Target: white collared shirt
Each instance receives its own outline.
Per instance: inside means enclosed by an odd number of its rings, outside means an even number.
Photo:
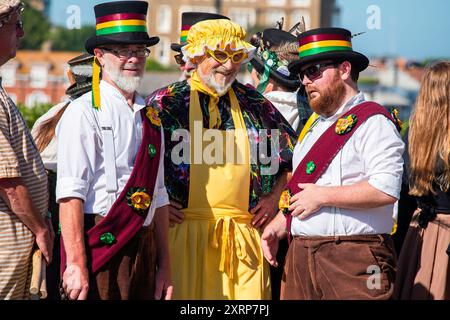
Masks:
[[[101,104],[101,109],[97,111],[93,109],[91,91],[85,94],[71,103],[67,108],[57,126],[56,131],[58,142],[58,153],[56,197],[57,201],[69,197],[81,198],[84,202],[84,213],[106,215],[108,208],[108,195],[106,191],[105,165],[103,157],[103,146],[98,113],[102,112],[109,117],[114,137],[114,145],[116,160],[116,172],[118,187],[116,194],[116,199],[125,186],[132,172],[136,155],[142,140],[142,122],[140,110],[146,106],[143,98],[136,93],[133,109],[131,109],[124,97],[116,88],[102,80],[100,84]],[[164,183],[164,136],[161,128],[161,147],[159,168],[151,206],[143,226],[149,225],[153,217],[155,209],[169,204],[168,196]]]
[[[383,115],[376,115],[371,117],[363,124],[357,130],[338,153],[316,184],[322,186],[333,186],[352,185],[362,181],[366,181],[375,188],[398,199],[400,194],[403,165],[402,155],[404,151],[404,144],[394,124]],[[302,221],[297,218],[293,218],[291,230],[293,235],[316,236],[385,234],[391,233],[393,225],[393,204],[370,209],[346,209],[334,207],[324,207],[308,218]],[[364,95],[360,92],[340,107],[333,116],[326,118],[320,116],[316,122],[305,136],[302,143],[296,145],[293,157],[293,165],[294,171],[314,144],[320,137],[339,117],[358,104],[364,102]]]

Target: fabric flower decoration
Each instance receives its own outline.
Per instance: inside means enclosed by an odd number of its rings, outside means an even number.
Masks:
[[[142,213],[150,207],[151,202],[151,198],[149,194],[147,193],[145,188],[130,188],[128,192],[126,197],[127,199],[127,204],[135,211]]]
[[[290,206],[290,197],[291,199],[290,191],[288,190],[284,190],[281,195],[279,201],[279,209],[283,211],[284,214],[287,214],[288,210],[288,209]]]
[[[396,126],[399,132],[400,131],[401,131],[403,127],[403,123],[399,118],[399,113],[397,109],[398,108],[392,108],[390,112],[395,121]]]
[[[161,119],[159,118],[159,114],[157,110],[151,107],[148,107],[147,110],[146,115],[153,125],[158,126],[158,127],[161,126]]]
[[[343,135],[351,131],[354,126],[355,126],[357,122],[357,118],[356,115],[352,114],[344,118],[340,118],[337,122],[335,129],[335,132],[340,135]]]

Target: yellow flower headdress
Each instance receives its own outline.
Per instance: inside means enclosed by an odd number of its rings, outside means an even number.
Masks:
[[[247,62],[253,58],[253,53],[256,48],[249,43],[245,41],[246,31],[239,25],[229,20],[223,19],[219,19],[215,20],[207,20],[196,23],[189,31],[187,38],[187,44],[181,48],[185,60],[191,59],[205,55],[205,50],[208,49],[213,51],[217,49],[225,50],[227,46],[233,51],[244,50],[249,55],[242,63]]]

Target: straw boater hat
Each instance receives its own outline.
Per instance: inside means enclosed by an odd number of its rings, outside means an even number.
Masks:
[[[13,15],[22,11],[24,6],[24,3],[19,0],[0,0],[0,28],[4,26],[3,25],[9,21],[12,16]]]
[[[187,35],[191,27],[195,24],[201,21],[207,20],[222,19],[230,19],[227,17],[219,14],[200,12],[182,12],[181,23],[180,43],[171,43],[171,49],[177,52],[181,52],[181,47],[187,44]]]
[[[96,19],[96,34],[88,39],[85,43],[85,47],[88,53],[93,54],[95,49],[107,45],[138,44],[143,44],[147,46],[153,46],[159,42],[159,37],[149,37],[146,25],[146,16],[148,7],[148,3],[143,1],[116,1],[99,4],[94,7]],[[99,77],[100,67],[96,58],[93,65],[93,78],[92,83],[93,103],[93,107],[97,109],[100,108]]]
[[[366,69],[369,63],[368,58],[364,55],[353,50],[351,41],[352,37],[350,31],[340,28],[319,28],[307,31],[303,33],[298,37],[299,45],[299,60],[290,63],[288,67],[290,72],[295,74],[299,73],[300,68],[305,65],[314,62],[326,60],[341,61],[349,61],[356,70],[360,72]]]
[[[230,50],[235,51],[243,50],[247,53],[248,57],[241,62],[245,63],[253,58],[253,53],[256,48],[249,43],[245,41],[246,33],[244,29],[239,25],[227,19],[218,19],[216,20],[207,20],[196,23],[188,32],[187,40],[187,44],[182,47],[183,59],[186,61],[205,55],[207,49],[214,51],[215,50],[225,50],[228,46]]]
[[[68,61],[69,66],[68,75],[70,82],[72,83],[68,89],[67,87],[66,94],[73,99],[75,99],[83,94],[88,92],[91,90],[93,69],[92,64],[94,60],[94,56],[88,53],[84,53]]]

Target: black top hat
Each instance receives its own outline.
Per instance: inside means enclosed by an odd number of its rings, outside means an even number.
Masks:
[[[349,61],[356,70],[360,72],[366,69],[369,63],[368,58],[364,55],[353,50],[351,40],[352,36],[349,30],[339,28],[319,28],[310,30],[299,35],[298,39],[299,43],[299,57],[300,59],[289,64],[289,70],[295,74],[299,73],[301,67],[312,62],[327,60],[340,61]]]
[[[269,68],[270,76],[272,79],[281,85],[289,89],[295,89],[299,87],[300,83],[297,77],[290,74],[287,67],[290,61],[283,61],[281,56],[284,55],[292,57],[297,55],[297,50],[292,50],[287,44],[297,43],[297,38],[291,33],[279,29],[271,28],[265,30],[261,33],[258,33],[253,36],[251,42],[257,49],[256,53],[250,62],[259,74],[264,74],[265,68]]]
[[[99,4],[94,7],[96,18],[96,34],[90,38],[85,42],[85,47],[88,53],[93,54],[94,48],[109,44],[111,45],[130,44],[144,44],[148,46],[156,45],[159,41],[159,37],[149,37],[146,25],[146,18],[148,3],[143,1],[116,1]]]
[[[172,43],[170,48],[174,51],[181,52],[181,47],[185,45],[187,41],[187,36],[190,29],[193,25],[201,21],[207,20],[224,19],[230,20],[225,16],[218,14],[202,12],[183,12],[182,15],[181,28],[180,43]]]
[[[74,99],[91,90],[92,78],[93,71],[92,64],[94,60],[94,56],[90,54],[84,53],[68,61],[70,68],[69,72],[71,76],[73,82],[68,89],[67,87],[66,94],[68,95],[73,99]]]

